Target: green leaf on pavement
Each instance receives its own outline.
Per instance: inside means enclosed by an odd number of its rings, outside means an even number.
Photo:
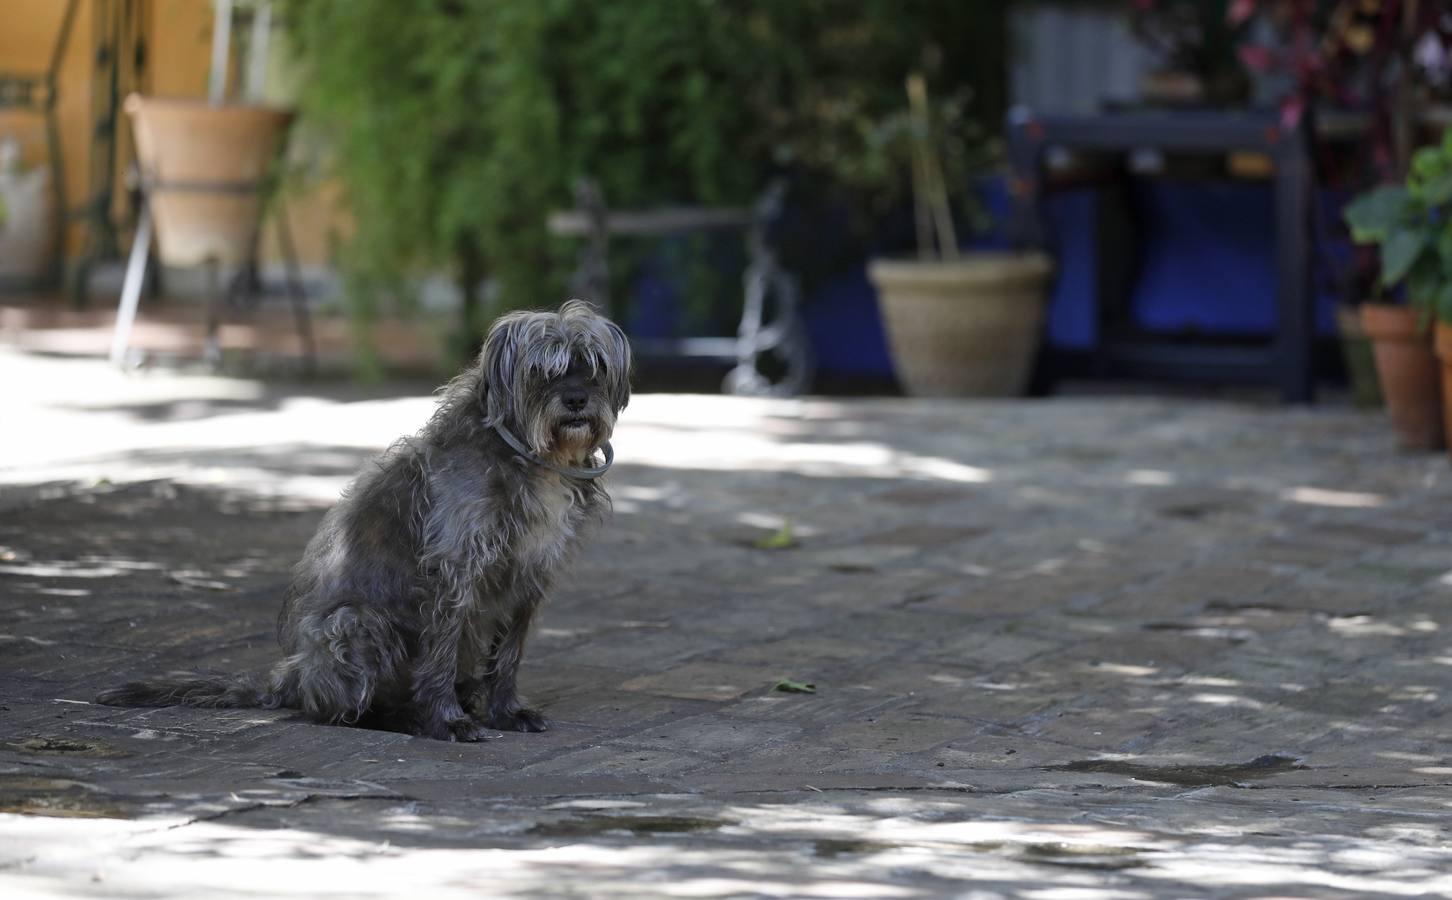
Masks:
[[[755,541],[756,548],[764,550],[775,550],[788,549],[797,545],[793,534],[792,523],[788,518],[777,532],[767,537]]]
[[[788,679],[784,679],[777,682],[771,690],[790,693],[795,693],[816,694],[816,688],[814,684],[800,682]]]

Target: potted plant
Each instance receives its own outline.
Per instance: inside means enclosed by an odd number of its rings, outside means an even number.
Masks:
[[[1379,247],[1382,288],[1402,288],[1407,304],[1365,303],[1362,307],[1363,324],[1374,341],[1379,373],[1402,445],[1409,449],[1432,449],[1447,443],[1443,423],[1452,423],[1442,404],[1452,396],[1452,287],[1452,132],[1449,128],[1439,145],[1420,149],[1413,155],[1405,183],[1383,186],[1361,196],[1345,209],[1354,240]],[[1435,355],[1442,358],[1440,377],[1429,332],[1435,320]]]
[[[252,261],[269,179],[294,113],[259,102],[267,58],[270,6],[265,2],[215,0],[213,62],[208,99],[131,95],[124,106],[131,117],[139,168],[155,222],[160,260],[166,265],[191,266],[206,263],[233,266]],[[230,78],[229,56],[234,42],[239,49],[236,79]],[[232,29],[234,5],[241,23],[252,27]],[[239,84],[229,101],[228,83],[235,80]]]
[[[1448,29],[1439,4],[1409,0],[1232,0],[1227,7],[1227,20],[1240,34],[1238,56],[1259,87],[1255,101],[1277,105],[1288,125],[1293,125],[1313,107],[1321,125],[1315,130],[1319,182],[1332,188],[1404,181],[1417,137],[1418,111],[1427,108],[1428,91],[1448,80]],[[1407,335],[1407,312],[1377,308],[1363,313],[1357,308],[1379,280],[1374,253],[1360,253],[1336,277],[1348,301],[1337,313],[1338,330],[1357,405],[1375,405],[1380,399],[1374,372],[1367,373],[1370,351],[1362,319],[1374,319],[1377,328]],[[1356,140],[1346,140],[1347,127]],[[1384,357],[1393,345],[1384,345]]]
[[[1041,335],[1046,283],[1053,267],[1046,254],[991,251],[961,252],[923,77],[914,74],[907,81],[910,108],[906,134],[910,153],[918,255],[916,259],[874,259],[868,267],[869,277],[875,287],[895,370],[904,389],[915,396],[1014,396],[1025,391]]]

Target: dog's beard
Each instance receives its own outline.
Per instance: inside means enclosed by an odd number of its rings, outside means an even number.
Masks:
[[[584,411],[576,412],[567,410],[556,402],[548,402],[529,416],[528,443],[543,457],[559,463],[582,462],[610,438],[613,431],[613,417],[601,411],[603,403],[593,399]]]
[[[564,458],[574,460],[582,460],[604,441],[597,438],[598,431],[592,423],[583,420],[583,422],[562,424],[555,429],[555,439],[553,443],[558,455]]]

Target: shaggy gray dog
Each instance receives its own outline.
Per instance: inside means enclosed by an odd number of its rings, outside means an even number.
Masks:
[[[517,697],[516,676],[530,622],[582,527],[608,510],[609,498],[596,478],[611,464],[610,438],[617,416],[629,400],[630,349],[624,333],[583,301],[571,300],[558,311],[507,314],[492,325],[477,363],[443,387],[437,411],[417,436],[401,440],[361,473],[323,520],[297,567],[279,618],[279,636],[285,655],[263,690],[247,677],[190,677],[131,683],[99,694],[98,702],[112,705],[297,708],[316,721],[385,728],[443,740],[477,741],[491,729],[543,731],[546,720]],[[591,463],[597,449],[606,456],[603,466]]]

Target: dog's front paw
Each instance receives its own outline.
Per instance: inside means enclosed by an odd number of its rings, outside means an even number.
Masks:
[[[461,742],[478,742],[503,737],[487,725],[471,717],[466,717],[449,721],[447,726],[449,734],[446,740]]]
[[[485,723],[467,715],[450,717],[440,717],[421,722],[413,729],[413,735],[438,740],[454,742],[479,742],[503,736]]]
[[[493,711],[486,720],[488,726],[504,731],[516,731],[538,733],[548,730],[549,724],[545,717],[538,711],[530,708],[520,708],[509,711]]]

